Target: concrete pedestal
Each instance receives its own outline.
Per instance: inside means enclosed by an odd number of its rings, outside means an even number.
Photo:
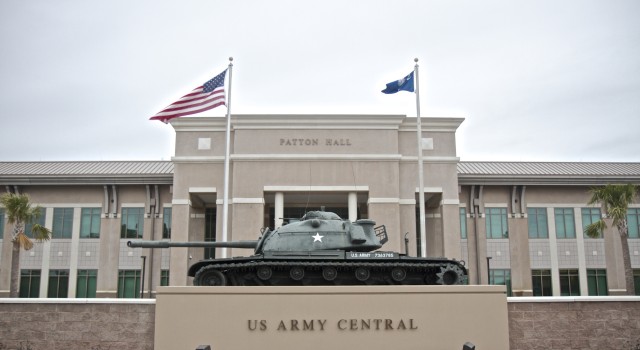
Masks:
[[[212,350],[251,349],[299,349],[310,350],[343,349],[366,350],[437,349],[462,349],[464,342],[474,343],[477,349],[507,350],[509,346],[507,304],[504,286],[337,286],[333,287],[162,287],[158,289],[156,308],[155,350],[195,349],[200,345],[210,345]]]

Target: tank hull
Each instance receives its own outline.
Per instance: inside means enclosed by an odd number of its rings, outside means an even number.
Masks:
[[[192,265],[188,275],[194,277],[194,285],[245,286],[281,286],[348,285],[439,285],[466,284],[467,271],[461,262],[440,258],[428,258],[410,257],[391,252],[304,251],[306,252],[269,252],[265,255],[224,259],[204,260]]]

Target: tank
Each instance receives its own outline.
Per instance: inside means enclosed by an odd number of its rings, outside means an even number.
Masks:
[[[202,260],[190,266],[188,272],[196,286],[263,286],[320,285],[444,285],[466,284],[467,272],[463,262],[444,258],[431,258],[413,257],[397,252],[380,250],[388,240],[385,225],[377,226],[373,220],[358,220],[354,222],[343,220],[335,213],[322,211],[310,211],[305,214],[300,221],[292,222],[274,230],[264,229],[259,239],[254,241],[204,242],[131,241],[126,244],[133,248],[220,247],[254,249],[252,256]]]

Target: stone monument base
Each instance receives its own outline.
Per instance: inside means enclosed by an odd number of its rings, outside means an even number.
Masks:
[[[319,287],[159,287],[156,301],[155,350],[195,349],[201,345],[210,345],[212,350],[287,349],[320,350],[335,349],[372,350],[435,349],[461,349],[466,342],[472,342],[478,349],[509,350],[507,303],[505,286],[323,286]]]

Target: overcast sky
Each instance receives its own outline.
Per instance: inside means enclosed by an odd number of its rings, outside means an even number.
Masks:
[[[386,83],[412,72],[415,57],[419,58],[421,117],[465,117],[457,134],[458,156],[464,161],[640,161],[640,0],[625,0],[431,1],[375,0],[271,1],[175,1],[1,0],[0,9],[0,161],[79,160],[171,160],[175,133],[170,125],[148,120],[153,114],[228,67],[228,57],[234,56],[231,114],[317,114],[416,114],[415,95],[404,91],[391,96],[380,93]],[[227,108],[219,107],[200,115],[224,117]]]

